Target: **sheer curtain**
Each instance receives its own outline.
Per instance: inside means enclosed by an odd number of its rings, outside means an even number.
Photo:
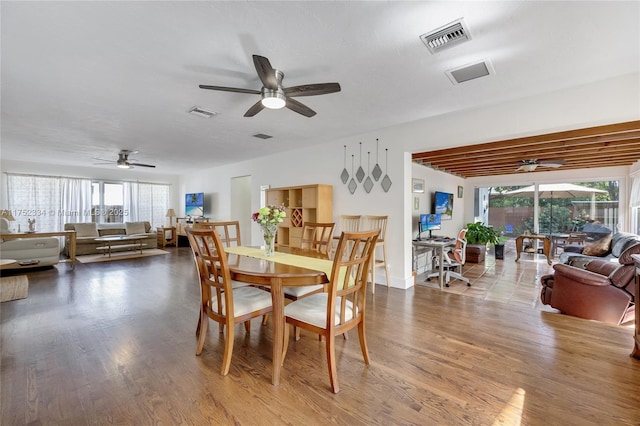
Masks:
[[[43,176],[11,174],[7,173],[7,189],[6,190],[8,207],[15,219],[11,226],[15,231],[28,231],[28,219],[35,219],[35,231],[44,231],[55,232],[64,230],[64,222],[91,222],[91,180],[70,178]],[[59,238],[61,248],[64,246],[63,238]]]
[[[127,221],[149,221],[153,227],[163,226],[167,220],[165,216],[170,202],[170,186],[165,184],[158,184],[131,182],[125,182],[124,209],[129,211],[129,215]]]
[[[632,231],[638,235],[640,232],[640,172],[636,172],[632,177],[631,189],[630,193],[629,206],[631,210],[632,222]]]

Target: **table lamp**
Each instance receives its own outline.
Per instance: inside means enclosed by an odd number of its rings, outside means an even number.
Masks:
[[[167,210],[166,217],[170,217],[170,224],[171,228],[173,226],[172,222],[172,218],[176,216],[174,209],[170,208]]]

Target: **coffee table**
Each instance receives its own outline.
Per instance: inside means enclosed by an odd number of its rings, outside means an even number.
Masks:
[[[142,255],[142,248],[147,245],[142,243],[142,241],[147,235],[133,235],[116,235],[96,238],[95,241],[104,243],[104,246],[95,247],[98,250],[103,250],[103,254],[111,257],[113,247],[121,249],[124,248],[136,250],[139,250]]]

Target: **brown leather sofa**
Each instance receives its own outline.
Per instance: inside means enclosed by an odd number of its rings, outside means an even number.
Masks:
[[[629,255],[629,264],[622,264],[600,259],[592,260],[586,264],[584,269],[578,267],[562,264],[554,264],[554,274],[545,275],[541,279],[542,286],[541,295],[541,300],[543,304],[549,305],[564,314],[616,324],[621,324],[634,320],[635,306],[634,296],[635,286],[635,267]]]

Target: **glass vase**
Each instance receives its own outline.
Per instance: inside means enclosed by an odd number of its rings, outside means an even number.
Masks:
[[[263,234],[265,245],[265,256],[270,257],[274,256],[275,248],[275,239],[277,231],[277,225],[265,225],[261,228],[263,228]]]

